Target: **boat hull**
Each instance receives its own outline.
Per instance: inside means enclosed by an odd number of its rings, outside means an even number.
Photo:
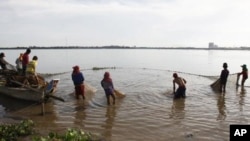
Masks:
[[[39,101],[43,100],[44,95],[53,95],[56,91],[57,84],[59,80],[51,80],[49,84],[46,88],[45,90],[41,88],[41,89],[36,88],[22,87],[14,87],[0,86],[0,93],[1,95],[5,95],[14,98],[28,101],[32,101],[41,102]]]

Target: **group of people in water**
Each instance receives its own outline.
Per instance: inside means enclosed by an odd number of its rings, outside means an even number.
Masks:
[[[20,53],[20,55],[16,60],[16,69],[19,75],[26,76],[30,76],[34,77],[38,84],[38,78],[36,72],[38,57],[34,55],[31,61],[29,61],[29,54],[31,53],[31,49],[28,48],[24,53]],[[84,76],[80,69],[77,65],[73,67],[73,70],[71,75],[73,83],[75,87],[75,94],[77,100],[81,95],[83,99],[85,99],[84,88]],[[187,81],[176,73],[173,73],[173,90],[174,98],[185,98],[186,96],[186,85]],[[113,104],[115,104],[114,86],[109,72],[105,72],[104,75],[103,79],[101,81],[101,85],[104,90],[107,100],[107,104],[110,105],[110,97],[112,97]],[[229,74],[228,65],[227,63],[223,63],[223,69],[221,72],[219,80],[220,80],[220,89],[221,93],[226,91],[226,87],[227,81]],[[238,73],[237,72],[237,76],[236,85],[239,86],[239,79],[242,74],[241,86],[244,86],[245,81],[248,79],[248,70],[246,64],[244,64],[240,67],[242,67],[242,71]],[[4,59],[5,55],[2,51],[2,53],[0,53],[0,65],[3,71],[7,70],[7,65],[11,65]],[[178,85],[178,88],[176,88],[176,85]]]
[[[220,90],[221,92],[225,92],[226,90],[226,85],[229,74],[229,70],[227,69],[228,67],[227,63],[223,63],[223,70],[221,71],[220,78]],[[242,67],[242,71],[238,73],[237,74],[236,86],[240,86],[241,85],[243,87],[245,83],[245,82],[248,78],[248,71],[247,66],[248,65],[244,64],[240,67]],[[241,74],[242,76],[241,82],[239,85],[239,81]]]
[[[38,58],[37,56],[33,56],[32,60],[30,62],[29,55],[31,53],[31,49],[29,47],[24,53],[20,53],[19,57],[15,60],[16,66],[11,65],[11,64],[4,59],[5,55],[5,53],[3,52],[0,53],[0,65],[4,73],[8,73],[8,70],[14,70],[16,71],[18,75],[23,76],[34,79],[36,84],[38,85],[39,82],[38,77],[36,72],[36,68],[38,63]]]
[[[185,91],[186,93],[186,81],[185,79],[178,76],[177,73],[174,73],[173,76],[174,77],[173,84],[173,90],[174,98],[185,98],[186,96]],[[226,91],[226,87],[227,81],[229,74],[228,65],[225,61],[225,63],[223,63],[223,70],[221,72],[219,80],[219,90],[220,92],[224,92]],[[241,85],[243,87],[245,83],[245,82],[248,78],[248,71],[247,66],[248,65],[244,64],[240,67],[242,67],[242,71],[238,73],[237,74],[236,86],[240,86]],[[175,90],[175,84],[178,84],[179,87],[178,88],[176,92]],[[241,84],[239,84],[239,80],[241,75],[242,75]]]
[[[79,98],[80,94],[85,100],[84,91],[84,78],[83,74],[80,70],[79,66],[74,66],[73,69],[73,71],[71,75],[75,88],[75,95],[78,100]],[[174,99],[181,98],[185,98],[186,96],[186,85],[187,81],[183,78],[179,76],[178,75],[177,73],[173,73],[173,91]],[[114,86],[109,72],[105,72],[104,75],[103,79],[101,81],[101,85],[106,95],[107,100],[107,104],[110,105],[110,98],[111,96],[113,100],[113,104],[115,104]],[[229,74],[228,65],[227,63],[223,63],[223,69],[221,72],[219,80],[221,82],[219,83],[220,87],[219,87],[220,92],[224,92],[226,91],[226,87],[227,81]],[[239,81],[240,76],[242,75],[241,86],[244,86],[245,81],[248,79],[248,70],[246,65],[244,64],[240,67],[242,67],[242,71],[238,73],[237,74],[237,78],[236,85],[238,86],[240,85],[238,81]],[[178,88],[175,86],[178,85]]]
[[[77,66],[73,66],[73,70],[71,75],[73,83],[75,87],[75,95],[76,99],[79,99],[79,96],[82,96],[83,99],[85,99],[85,95],[84,90],[85,89],[84,84],[84,76],[82,72],[80,70],[79,66],[75,65]],[[110,99],[111,96],[112,98],[113,103],[112,101],[113,106],[115,104],[115,100],[114,87],[113,82],[110,76],[110,73],[105,71],[103,79],[101,81],[101,86],[103,87],[106,97],[108,106],[109,105],[111,104]]]

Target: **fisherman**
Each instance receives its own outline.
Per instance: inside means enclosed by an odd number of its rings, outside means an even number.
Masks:
[[[22,72],[22,61],[23,53],[20,53],[19,57],[17,58],[15,64],[16,62],[16,68],[18,72],[18,74],[21,74]]]
[[[186,87],[185,83],[186,85],[186,80],[184,78],[180,77],[179,77],[177,73],[173,73],[174,80],[173,81],[173,89],[174,99],[179,98],[185,98],[186,96],[185,91],[186,93]],[[176,84],[178,85],[177,91],[175,91],[176,89],[175,83]]]
[[[73,70],[71,75],[73,83],[75,87],[75,95],[76,99],[79,99],[79,96],[82,95],[82,98],[85,99],[84,86],[84,76],[80,70],[79,65],[78,67],[77,65],[73,67]]]
[[[223,63],[223,70],[221,71],[220,78],[220,90],[221,92],[225,92],[226,88],[227,79],[229,74],[229,72],[227,68],[228,67],[227,63]]]
[[[107,101],[107,104],[110,105],[110,96],[112,97],[113,101],[113,106],[115,103],[115,98],[114,91],[114,87],[111,77],[110,79],[110,74],[109,72],[105,72],[104,75],[104,77],[101,82],[101,86],[103,87],[106,97]]]
[[[246,64],[244,64],[240,67],[242,67],[242,72],[238,73],[237,76],[237,80],[236,85],[239,86],[238,80],[239,82],[239,77],[242,75],[241,87],[242,85],[243,87],[246,80],[247,78],[248,80],[248,70]]]
[[[0,54],[0,63],[1,67],[3,70],[7,70],[7,66],[6,65],[10,64],[4,59],[5,55],[3,52],[1,53]]]
[[[30,84],[37,85],[38,87],[39,83],[39,79],[38,76],[36,72],[36,68],[38,63],[37,60],[38,62],[38,58],[37,56],[33,56],[32,61],[30,61],[27,65],[26,72],[26,76],[29,80],[33,80],[34,82]]]
[[[29,55],[31,52],[31,48],[30,50],[29,48],[25,50],[27,51],[23,54],[22,59],[22,75],[24,75],[24,77],[26,73],[26,69],[29,62]]]

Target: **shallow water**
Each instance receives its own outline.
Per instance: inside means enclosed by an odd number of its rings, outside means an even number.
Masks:
[[[59,78],[60,80],[56,95],[65,99],[65,103],[55,100],[45,105],[45,115],[41,117],[41,105],[30,103],[26,103],[0,96],[0,118],[11,118],[18,119],[29,118],[35,121],[37,129],[46,134],[51,131],[63,132],[68,128],[80,128],[95,133],[99,134],[107,140],[118,141],[130,141],[151,140],[164,141],[168,140],[187,141],[223,141],[229,140],[229,124],[248,124],[250,115],[249,108],[249,91],[250,81],[247,80],[245,89],[236,88],[235,83],[235,75],[230,75],[225,95],[214,91],[209,86],[218,78],[224,62],[228,62],[230,74],[241,71],[240,65],[245,64],[249,66],[246,61],[250,59],[249,51],[221,51],[199,50],[150,50],[102,49],[98,50],[94,49],[58,50],[42,50],[38,49],[32,51],[30,56],[37,55],[39,59],[37,71],[41,73],[53,73],[52,78]],[[126,98],[118,99],[115,106],[107,106],[104,92],[100,84],[102,78],[105,71],[109,71],[114,82],[116,88],[126,94]],[[73,65],[79,65],[85,75],[86,85],[88,88],[86,92],[87,98],[85,101],[81,100],[76,100],[73,95],[74,87],[70,76]],[[179,75],[187,80],[187,99],[172,100],[172,70],[179,72]],[[12,64],[20,52],[24,52],[24,50],[5,50],[6,58]],[[116,67],[116,69],[112,69],[93,71],[92,67]]]
[[[12,109],[0,111],[5,117],[15,117],[16,119],[29,118],[35,121],[37,130],[38,128],[44,135],[51,131],[63,132],[68,128],[79,128],[99,134],[107,140],[118,141],[128,141],[151,140],[164,141],[168,140],[187,141],[225,141],[229,140],[229,124],[248,124],[250,115],[249,108],[249,87],[241,88],[236,89],[234,76],[230,76],[226,93],[223,94],[213,91],[209,85],[213,83],[216,79],[213,77],[209,77],[184,73],[178,73],[187,80],[187,98],[183,99],[173,100],[171,95],[172,91],[172,71],[164,70],[120,68],[122,69],[111,69],[94,71],[92,70],[82,70],[85,76],[87,89],[87,101],[76,100],[72,94],[74,90],[72,82],[70,78],[70,72],[53,76],[53,78],[61,78],[56,95],[65,99],[65,103],[54,100],[44,106],[46,111],[44,116],[40,115],[41,109],[41,105],[33,105],[18,109]],[[105,71],[109,71],[116,88],[126,94],[126,98],[118,99],[115,106],[107,106],[104,92],[101,87],[100,82]]]

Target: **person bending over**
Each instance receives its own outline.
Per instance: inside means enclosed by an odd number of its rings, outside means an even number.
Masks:
[[[173,73],[174,80],[173,81],[173,87],[174,99],[179,98],[185,98],[186,96],[185,91],[186,93],[186,87],[185,83],[186,85],[186,80],[184,79],[185,78],[179,77],[177,73]],[[176,85],[175,87],[176,83],[178,86],[177,91],[176,89]]]
[[[244,64],[240,67],[242,67],[242,72],[238,73],[237,76],[237,80],[236,85],[239,86],[239,83],[238,82],[241,75],[242,75],[241,87],[242,85],[243,87],[246,80],[247,78],[248,80],[248,70],[246,65]]]

